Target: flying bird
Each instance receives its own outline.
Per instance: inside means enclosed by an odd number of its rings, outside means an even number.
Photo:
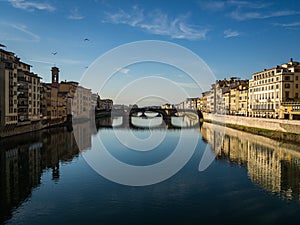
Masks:
[[[58,53],[56,52],[52,52],[53,55],[56,55]]]
[[[91,41],[87,38],[85,38],[84,41]]]

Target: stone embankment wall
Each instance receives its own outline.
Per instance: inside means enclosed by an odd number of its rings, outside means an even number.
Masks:
[[[47,123],[43,123],[40,121],[28,124],[20,125],[11,125],[4,127],[0,127],[0,138],[12,136],[30,132],[37,131],[46,128],[50,127],[57,126],[64,124],[66,121],[61,119],[61,120],[50,121]]]
[[[217,114],[203,113],[204,120],[209,121],[213,121],[224,124],[232,124],[241,126],[258,128],[263,129],[282,132],[292,133],[296,134],[300,134],[300,121],[298,120],[289,120],[273,119],[261,118],[245,117],[239,116],[221,115]]]

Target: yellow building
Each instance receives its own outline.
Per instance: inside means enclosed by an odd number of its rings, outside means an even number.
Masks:
[[[52,82],[50,83],[41,83],[41,110],[43,119],[54,120],[58,119],[59,120],[65,120],[72,115],[72,102],[76,92],[78,84],[78,82],[70,81],[63,81],[59,83],[59,68],[53,66],[51,70]]]
[[[249,82],[249,104],[248,106],[249,116],[256,117],[282,118],[287,119],[300,119],[296,111],[288,111],[289,108],[281,107],[288,104],[290,105],[295,104],[296,107],[299,99],[300,88],[299,90],[300,83],[299,79],[300,75],[300,66],[299,62],[294,62],[292,58],[289,62],[275,67],[270,69],[266,69],[260,72],[252,74],[252,78]]]
[[[230,106],[230,90],[228,89],[224,90],[223,91],[222,97],[223,99],[223,108],[224,110],[223,114],[229,114]]]
[[[285,119],[289,119],[300,120],[300,102],[283,102],[280,108],[281,117],[283,117]]]
[[[242,85],[240,85],[239,90],[239,95],[238,110],[238,114],[240,115],[247,116],[248,114],[248,91],[249,83],[247,82],[246,84]]]
[[[202,99],[201,97],[202,101],[202,105],[200,109],[202,112],[208,112],[209,109],[208,104],[208,96],[210,92],[211,91],[206,91],[208,92],[203,92],[202,95]]]
[[[232,115],[237,115],[238,113],[238,106],[239,92],[237,88],[236,87],[231,89],[230,90],[229,95],[230,99],[229,102],[230,100],[229,107],[229,113]]]
[[[197,105],[196,103],[197,107],[197,110],[201,110],[203,107],[203,101],[202,97],[198,97],[200,98],[197,98],[196,102],[197,100]]]

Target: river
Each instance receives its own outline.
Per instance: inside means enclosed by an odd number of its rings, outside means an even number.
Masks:
[[[8,138],[1,140],[0,159],[0,224],[156,224],[297,224],[300,218],[300,154],[299,147],[290,143],[284,143],[212,124],[205,123],[198,127],[189,127],[163,129],[162,127],[146,129],[108,127],[107,120],[98,123],[97,129],[93,129],[90,122],[77,123],[72,131],[65,128],[55,128]],[[106,161],[107,154],[98,155],[99,144],[109,152],[109,156],[118,160]],[[206,165],[201,168],[201,160],[207,155]],[[120,168],[113,163],[122,162]],[[144,148],[153,144],[152,149]]]

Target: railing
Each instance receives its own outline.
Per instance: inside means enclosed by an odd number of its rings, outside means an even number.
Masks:
[[[28,87],[26,86],[20,86],[22,85],[18,86],[18,90],[28,90]]]
[[[298,105],[296,106],[300,105],[300,100],[298,99],[296,100],[291,101],[291,100],[287,101],[283,101],[282,100],[281,105],[288,106]]]
[[[18,81],[29,82],[29,81],[25,79],[27,78],[22,77],[18,77],[17,81],[18,79]]]
[[[26,94],[18,94],[18,98],[28,98],[28,95]]]
[[[18,103],[18,107],[28,107],[28,103]]]
[[[261,112],[275,112],[275,110],[273,109],[252,109],[252,111]]]

